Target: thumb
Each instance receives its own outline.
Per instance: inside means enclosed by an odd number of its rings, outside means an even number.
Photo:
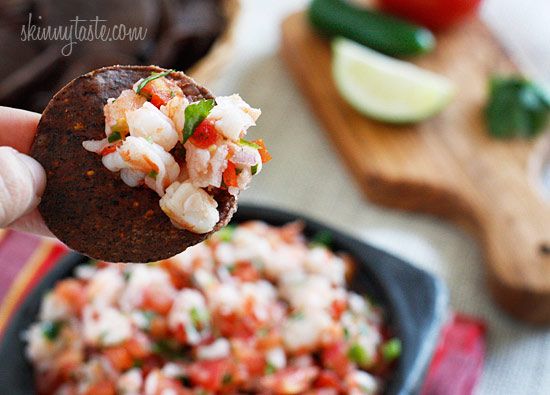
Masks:
[[[40,164],[34,159],[29,156],[20,153],[12,147],[0,147],[0,227],[6,227],[35,208],[39,203],[46,184],[46,175],[44,170]]]

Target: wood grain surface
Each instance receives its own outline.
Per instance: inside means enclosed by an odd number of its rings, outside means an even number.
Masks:
[[[483,121],[482,109],[486,100],[488,79],[491,74],[515,72],[515,66],[481,21],[474,19],[456,29],[439,36],[437,51],[414,62],[424,67],[445,75],[454,81],[458,89],[455,99],[447,109],[435,118],[422,124],[396,127],[370,120],[359,114],[340,98],[331,77],[331,55],[328,42],[312,32],[303,13],[292,15],[283,23],[281,52],[298,85],[325,127],[326,131],[367,197],[374,202],[391,207],[434,214],[452,220],[473,232],[479,239],[484,249],[489,289],[497,302],[515,317],[537,324],[550,324],[550,204],[544,201],[529,171],[530,163],[536,162],[539,151],[533,149],[535,141],[502,141],[491,138],[487,133]]]

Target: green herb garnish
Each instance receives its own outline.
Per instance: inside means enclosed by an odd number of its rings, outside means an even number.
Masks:
[[[227,225],[227,226],[219,230],[216,234],[219,239],[224,242],[229,242],[232,240],[236,227],[233,225]]]
[[[347,354],[348,358],[352,361],[356,363],[361,366],[366,364],[368,363],[370,358],[369,357],[365,349],[360,345],[356,343],[355,343],[350,346],[350,347]]]
[[[46,321],[42,324],[41,328],[43,336],[49,340],[50,341],[55,341],[59,335],[61,330],[62,324],[62,322],[58,321]]]
[[[258,171],[258,167],[259,165],[257,164],[251,167],[251,173],[252,175],[256,175]]]
[[[143,361],[138,359],[137,359],[133,361],[133,363],[132,367],[135,368],[141,368],[143,365]]]
[[[158,172],[153,170],[148,173],[148,177],[153,178],[155,181],[158,175]]]
[[[143,80],[138,86],[136,90],[136,93],[140,93],[143,88],[150,82],[154,80],[159,78],[164,77],[175,71],[176,70],[171,70],[173,69],[158,73],[154,72],[148,77]]]
[[[274,374],[277,370],[277,369],[271,362],[267,362],[267,364],[265,370],[265,374],[268,375]]]
[[[345,340],[349,340],[350,338],[350,333],[348,328],[347,327],[343,327],[343,331],[344,337]]]
[[[305,316],[303,312],[302,311],[299,311],[295,312],[290,315],[290,319],[296,320],[300,320],[304,319]]]
[[[382,346],[382,353],[383,357],[386,362],[391,362],[398,358],[401,354],[402,346],[400,340],[396,338],[392,338],[384,343]]]
[[[254,143],[241,138],[239,141],[239,143],[240,145],[245,146],[259,150],[262,148],[258,145]]]
[[[319,246],[330,247],[332,243],[332,233],[326,229],[315,234],[311,240],[310,245],[313,246]]]
[[[542,131],[547,124],[550,113],[550,98],[543,90],[531,81],[519,76],[493,77],[490,82],[490,96],[485,111],[485,117],[488,128],[492,136],[499,138],[512,138],[516,137],[527,138],[533,137]]]
[[[212,99],[208,99],[206,100],[201,100],[186,107],[185,112],[185,118],[183,138],[183,143],[185,143],[193,134],[198,125],[206,118],[212,109],[215,105],[215,101]]]

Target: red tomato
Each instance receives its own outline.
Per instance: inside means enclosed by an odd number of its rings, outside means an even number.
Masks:
[[[231,370],[230,361],[227,359],[221,359],[219,360],[214,360],[195,362],[188,366],[187,372],[190,379],[194,386],[199,386],[207,390],[214,391],[219,391],[224,385],[224,379],[232,374]]]
[[[340,379],[336,373],[332,371],[328,370],[322,370],[317,378],[314,383],[314,388],[318,388],[329,389],[327,388],[336,389],[337,391],[341,390],[341,383]]]
[[[228,161],[228,165],[226,169],[223,174],[223,180],[226,186],[229,187],[238,187],[238,181],[237,177],[236,168],[234,164],[232,162]]]
[[[215,127],[211,122],[204,120],[197,126],[193,134],[189,139],[193,144],[199,148],[206,149],[215,144],[218,137],[218,133]]]
[[[249,261],[240,261],[235,264],[234,268],[231,273],[235,277],[239,278],[242,282],[252,282],[256,281],[260,278],[260,274],[254,265]]]
[[[261,147],[258,151],[261,157],[262,161],[262,163],[266,163],[270,161],[272,158],[265,145],[263,139],[258,139],[260,140],[255,140],[253,143]]]
[[[116,388],[113,382],[107,380],[103,380],[96,383],[89,387],[87,391],[86,390],[85,395],[116,395]]]
[[[151,310],[161,315],[166,315],[170,310],[173,304],[173,300],[171,296],[160,292],[156,292],[145,290],[143,295],[143,299],[141,307],[146,310]]]
[[[337,342],[323,349],[322,354],[322,358],[323,366],[328,369],[332,370],[337,373],[340,377],[344,377],[350,369],[351,364],[347,356],[347,348],[345,342]]]
[[[78,280],[72,279],[67,279],[59,282],[55,288],[54,293],[66,302],[71,308],[74,313],[79,314],[87,301],[86,292],[84,287]]]
[[[121,372],[130,369],[133,365],[133,360],[131,355],[129,351],[122,346],[117,346],[106,349],[103,351],[105,355],[110,362],[114,369]]]
[[[159,108],[171,99],[179,88],[178,88],[166,78],[157,78],[146,84],[142,89],[140,93],[150,98],[152,104]]]
[[[379,0],[383,9],[391,13],[405,18],[433,29],[443,29],[457,23],[475,12],[478,8],[481,0]]]
[[[245,340],[239,340],[235,339],[232,341],[233,355],[237,362],[245,367],[248,374],[253,377],[260,376],[264,373],[266,365],[264,354],[260,351],[256,349],[252,343]]]

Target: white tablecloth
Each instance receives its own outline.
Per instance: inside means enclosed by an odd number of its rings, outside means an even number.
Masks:
[[[450,224],[430,217],[384,209],[365,201],[297,89],[278,55],[279,23],[286,14],[304,7],[306,0],[243,0],[243,11],[236,39],[236,55],[233,62],[227,66],[223,76],[213,87],[217,94],[239,92],[248,102],[264,110],[257,129],[266,139],[275,159],[269,164],[250,189],[241,196],[243,201],[268,204],[300,211],[341,228],[441,276],[449,284],[452,309],[481,317],[488,322],[488,353],[483,376],[476,392],[480,394],[550,395],[550,331],[525,325],[511,319],[494,306],[485,286],[479,247],[475,240]],[[526,71],[550,84],[550,2],[546,0],[487,0],[481,13]]]

